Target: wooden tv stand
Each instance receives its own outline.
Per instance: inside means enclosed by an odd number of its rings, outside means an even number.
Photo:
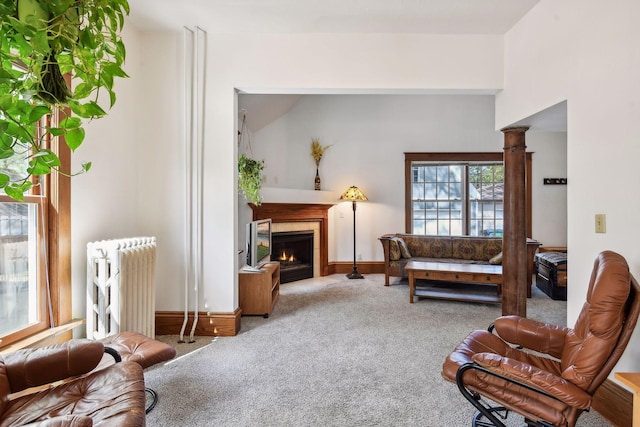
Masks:
[[[272,262],[263,265],[260,272],[256,272],[240,270],[239,275],[239,304],[242,311],[241,315],[261,315],[266,318],[271,314],[276,301],[279,295],[280,275],[280,262]]]

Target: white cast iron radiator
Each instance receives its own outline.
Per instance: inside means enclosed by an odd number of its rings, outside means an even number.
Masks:
[[[138,237],[136,238],[119,239],[91,242],[87,244],[87,317],[86,321],[87,335],[88,339],[101,339],[108,335],[124,331],[135,331],[152,338],[155,338],[155,283],[156,241],[155,237]]]

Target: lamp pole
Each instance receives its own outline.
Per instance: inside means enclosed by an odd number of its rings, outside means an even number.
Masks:
[[[359,273],[357,269],[356,256],[356,200],[352,201],[353,213],[353,243],[354,241],[353,248],[353,271],[345,276],[351,279],[363,279],[364,277]]]
[[[356,256],[356,201],[367,201],[368,199],[357,186],[352,186],[340,196],[339,200],[348,201],[352,201],[353,217],[353,271],[345,276],[350,279],[363,279],[364,277],[359,273],[357,269]]]

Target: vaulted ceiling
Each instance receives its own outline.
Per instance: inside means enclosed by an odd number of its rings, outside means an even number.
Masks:
[[[384,33],[457,34],[504,34],[540,1],[537,0],[292,0],[130,0],[130,22],[141,31],[161,31],[165,29],[179,29],[186,25],[199,25],[209,33]],[[288,111],[304,95],[288,94],[271,94],[267,95],[241,95],[239,102],[239,109],[247,112],[247,126],[255,132]],[[525,120],[530,124],[543,130],[559,131],[566,128],[566,102]]]
[[[184,25],[200,25],[210,33],[219,32],[228,33],[241,32],[264,33],[413,33],[436,34],[504,34],[540,0],[312,0],[130,0],[131,18],[135,25],[141,29],[180,28]]]

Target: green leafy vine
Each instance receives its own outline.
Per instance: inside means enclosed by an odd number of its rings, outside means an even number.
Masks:
[[[15,200],[22,200],[37,179],[32,179],[60,169],[60,159],[49,147],[48,140],[62,136],[70,149],[74,152],[85,140],[84,121],[103,117],[107,114],[98,102],[100,92],[105,90],[109,98],[109,109],[115,104],[114,79],[128,77],[122,68],[126,53],[120,34],[129,11],[128,0],[0,0],[0,160],[21,156],[29,161],[26,171],[19,174],[9,168],[0,168],[0,188]],[[50,114],[57,114],[60,119],[55,126],[46,125],[41,119]],[[65,80],[65,74],[73,77],[73,91]],[[82,172],[89,170],[91,163],[82,165]]]
[[[259,161],[248,157],[243,153],[238,160],[238,185],[241,192],[244,197],[256,205],[261,205],[262,199],[260,192],[262,185],[262,173],[264,169],[264,160]]]

